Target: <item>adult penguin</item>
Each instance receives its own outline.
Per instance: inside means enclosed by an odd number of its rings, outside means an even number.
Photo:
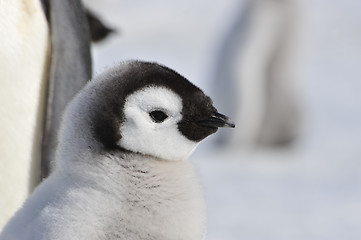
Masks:
[[[27,0],[25,1],[6,1],[2,3],[0,10],[0,39],[2,46],[0,51],[1,77],[0,99],[2,103],[0,107],[0,154],[0,187],[1,191],[0,206],[0,229],[20,206],[28,195],[41,180],[49,174],[56,144],[56,138],[60,117],[67,103],[91,77],[90,38],[88,25],[84,9],[80,1],[76,0],[49,1]]]
[[[234,114],[240,124],[235,132],[223,132],[218,140],[219,143],[231,143],[236,146],[246,146],[250,148],[259,147],[285,147],[290,145],[299,137],[301,126],[301,111],[297,88],[298,76],[298,47],[300,43],[298,38],[300,29],[299,22],[299,12],[296,4],[291,1],[267,0],[249,0],[241,3],[236,16],[221,45],[220,50],[216,58],[214,77],[215,100],[221,108]]]

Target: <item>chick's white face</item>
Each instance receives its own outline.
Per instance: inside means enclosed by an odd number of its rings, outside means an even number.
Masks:
[[[178,129],[177,123],[182,119],[182,99],[174,92],[164,87],[147,87],[133,93],[127,97],[124,107],[124,113],[125,119],[120,128],[121,138],[117,143],[120,147],[128,150],[157,157],[168,160],[184,160],[189,156],[197,145],[197,143],[186,138]]]

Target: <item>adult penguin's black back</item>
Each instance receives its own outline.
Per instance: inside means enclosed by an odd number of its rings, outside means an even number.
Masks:
[[[67,104],[86,83],[90,79],[92,74],[90,46],[90,35],[89,28],[84,8],[80,0],[64,0],[60,1],[54,0],[42,0],[44,10],[48,18],[50,28],[51,42],[51,56],[49,66],[48,85],[46,110],[44,131],[43,135],[41,161],[41,179],[45,178],[49,175],[55,156],[55,149],[57,145],[57,138],[61,117]]]

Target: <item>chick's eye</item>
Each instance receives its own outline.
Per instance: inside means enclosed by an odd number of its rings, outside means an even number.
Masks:
[[[164,120],[168,118],[168,115],[162,111],[158,110],[154,111],[153,111],[149,113],[150,116],[154,122],[159,123],[163,122]]]

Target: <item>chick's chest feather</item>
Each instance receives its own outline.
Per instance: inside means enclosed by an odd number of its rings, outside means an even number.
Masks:
[[[185,200],[192,201],[195,199],[203,199],[201,192],[201,187],[196,173],[192,164],[188,161],[167,161],[145,155],[131,153],[127,153],[120,156],[108,154],[103,158],[107,160],[103,160],[99,167],[100,171],[106,172],[102,174],[95,173],[95,177],[102,178],[98,180],[98,186],[102,186],[105,190],[110,192],[115,196],[121,196],[125,198],[135,204],[142,204],[146,205],[157,206],[157,203],[161,205],[172,205],[174,201],[184,202]],[[174,209],[179,206],[176,204],[173,207]],[[118,191],[120,194],[113,194]],[[182,203],[179,207],[182,208]]]
[[[204,234],[205,213],[203,197],[198,179],[191,163],[187,161],[172,162],[156,159],[150,159],[144,155],[126,154],[120,157],[112,155],[105,156],[102,163],[98,165],[96,169],[90,170],[80,180],[86,182],[91,181],[96,182],[93,189],[79,189],[82,193],[70,188],[68,196],[73,198],[74,204],[83,203],[79,206],[71,207],[73,211],[68,214],[74,213],[74,209],[79,207],[79,211],[86,209],[96,209],[98,216],[84,219],[80,216],[85,214],[79,214],[80,219],[74,219],[75,223],[68,225],[69,230],[79,222],[92,221],[92,219],[102,219],[103,227],[95,226],[94,229],[106,229],[106,233],[122,236],[133,233],[138,236],[146,232],[151,236],[159,236],[153,239],[200,239]],[[99,174],[99,171],[106,171],[106,174]],[[87,225],[97,224],[90,222]]]

